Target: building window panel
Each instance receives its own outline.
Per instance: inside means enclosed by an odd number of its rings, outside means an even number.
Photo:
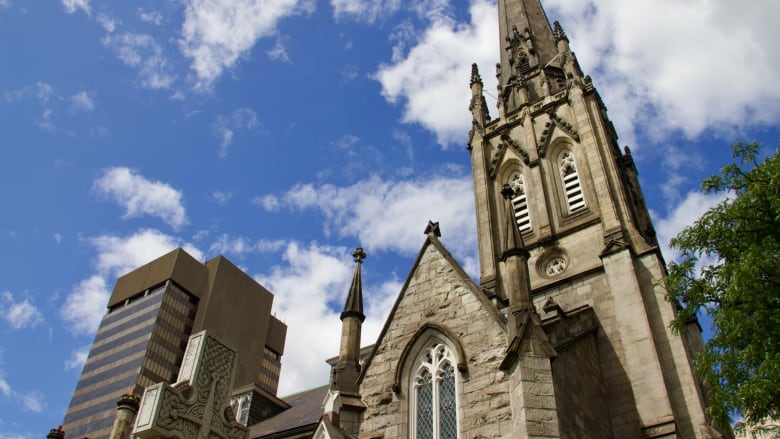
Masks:
[[[411,414],[415,417],[410,424],[412,431],[411,437],[417,439],[454,439],[458,437],[457,400],[457,373],[453,365],[455,361],[451,350],[441,342],[435,341],[427,346],[418,359],[414,369],[416,373],[412,383],[412,389],[410,393],[413,397]]]

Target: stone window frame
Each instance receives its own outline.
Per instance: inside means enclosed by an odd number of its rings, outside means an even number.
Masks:
[[[469,377],[469,370],[466,359],[466,353],[463,346],[456,333],[446,326],[431,322],[427,322],[420,326],[405,345],[395,367],[395,375],[392,390],[401,403],[402,418],[398,420],[401,427],[399,438],[413,438],[414,429],[413,427],[414,417],[411,413],[414,408],[412,401],[414,378],[422,351],[436,341],[445,345],[452,353],[455,378],[457,424],[459,432],[462,425],[464,407],[461,400],[463,384]]]
[[[559,150],[556,155],[555,163],[565,202],[566,210],[568,214],[574,214],[587,209],[588,205],[585,195],[584,188],[580,174],[578,170],[577,162],[574,151],[569,147],[564,147]]]
[[[461,405],[458,396],[460,392],[459,374],[457,368],[457,359],[456,355],[446,342],[436,337],[430,337],[419,351],[413,364],[414,376],[409,378],[409,437],[415,439],[419,437],[435,439],[448,439],[441,435],[440,426],[442,413],[444,409],[441,404],[441,388],[445,378],[444,375],[447,370],[451,373],[454,381],[455,418],[456,432],[459,431],[460,421],[459,411]],[[430,377],[431,393],[431,428],[430,435],[418,436],[418,421],[417,417],[418,409],[418,390],[421,386],[424,376]]]
[[[582,144],[575,142],[569,137],[561,136],[551,141],[543,166],[546,176],[545,181],[548,186],[551,208],[558,213],[552,216],[560,231],[566,229],[577,226],[593,219],[598,211],[598,200],[592,186],[591,175]],[[569,208],[569,204],[566,195],[564,177],[560,172],[559,159],[568,150],[572,155],[580,188],[584,202],[584,207],[579,208],[572,212]]]

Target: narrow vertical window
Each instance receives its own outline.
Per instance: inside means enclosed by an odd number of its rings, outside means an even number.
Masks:
[[[568,213],[574,213],[585,208],[586,204],[573,153],[569,150],[563,150],[559,156],[558,162],[559,170],[562,181]]]
[[[527,200],[523,175],[519,172],[515,172],[510,177],[508,184],[513,190],[515,194],[512,199],[512,206],[515,220],[520,231],[523,232],[531,230],[531,222]]]
[[[456,373],[453,354],[447,347],[439,342],[433,342],[427,346],[421,354],[416,365],[416,375],[414,379],[412,392],[413,398],[412,405],[415,418],[410,424],[412,429],[411,437],[415,439],[457,439],[457,404]]]
[[[417,439],[433,439],[433,393],[432,378],[430,372],[426,369],[417,377]]]
[[[441,439],[455,439],[457,436],[457,421],[455,380],[454,369],[450,363],[446,363],[441,369],[439,373],[438,385],[439,405],[439,431]]]

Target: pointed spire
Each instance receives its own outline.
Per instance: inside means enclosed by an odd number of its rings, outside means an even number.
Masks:
[[[559,21],[555,21],[553,24],[553,30],[556,42],[559,41],[563,40],[567,42],[569,42],[569,40]]]
[[[541,4],[540,0],[498,0],[500,41],[505,45],[501,55],[502,77],[500,83],[505,85],[514,72],[515,68],[520,67],[513,65],[519,62],[522,52],[537,60],[538,65],[545,65],[559,53],[555,43],[555,38],[548,19]]]
[[[352,254],[355,263],[355,267],[352,281],[344,309],[340,317],[342,321],[348,317],[356,317],[362,322],[366,319],[363,311],[362,288],[362,283],[361,268],[362,262],[367,256],[362,247],[358,247]]]
[[[479,73],[477,64],[473,62],[471,70],[471,75],[470,86],[472,86],[475,84],[483,85],[483,83],[481,77]]]

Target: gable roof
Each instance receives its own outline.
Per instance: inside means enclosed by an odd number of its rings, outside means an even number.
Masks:
[[[371,363],[388,330],[390,324],[394,318],[398,307],[411,281],[419,266],[427,248],[432,245],[454,270],[458,278],[467,286],[469,290],[483,305],[486,310],[494,317],[496,321],[502,328],[506,329],[506,319],[502,316],[498,310],[473,281],[451,254],[437,238],[438,228],[432,229],[429,223],[429,227],[426,231],[427,236],[392,308],[375,343],[371,352],[362,366],[361,373],[358,379],[358,383],[362,382],[363,378]]]
[[[270,418],[260,422],[250,427],[250,438],[281,438],[297,432],[309,431],[313,433],[317,426],[323,413],[323,402],[329,389],[329,385],[326,385],[285,397],[283,400],[290,405],[290,408]]]

